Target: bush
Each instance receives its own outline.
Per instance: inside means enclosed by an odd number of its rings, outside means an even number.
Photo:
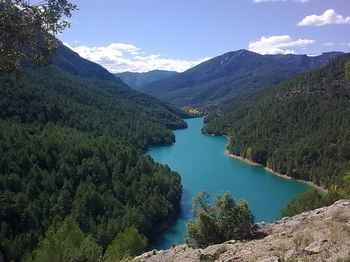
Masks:
[[[350,198],[350,174],[349,167],[345,167],[339,174],[339,181],[329,189],[327,193],[322,193],[314,189],[301,194],[294,199],[289,202],[287,206],[283,209],[281,213],[282,217],[293,216],[299,214],[303,212],[312,210],[333,204],[337,200]]]
[[[350,81],[350,61],[346,63],[345,68],[345,76],[346,80]]]
[[[138,232],[134,227],[130,227],[125,230],[117,235],[117,236],[108,247],[105,254],[104,262],[112,262],[128,260],[128,258],[133,256],[138,255],[145,249],[147,245],[147,241],[145,237]]]
[[[40,243],[38,248],[33,253],[31,257],[27,258],[27,262],[44,262],[48,261],[55,262],[73,262],[77,261],[94,262],[101,261],[102,253],[102,248],[96,244],[95,240],[90,236],[85,236],[80,229],[76,222],[72,218],[68,218],[57,228],[51,226],[45,235],[45,237]]]
[[[289,202],[287,206],[281,211],[282,217],[289,217],[310,210],[319,208],[325,205],[326,200],[324,195],[316,190],[311,190],[301,194],[294,199]]]
[[[210,204],[209,199],[209,195],[205,193],[200,193],[195,199],[193,204],[194,220],[188,224],[187,230],[188,238],[188,244],[194,247],[205,247],[209,245],[221,243],[232,239],[243,240],[253,238],[254,218],[248,207],[247,203],[242,201],[237,203],[234,200],[228,193],[218,197],[214,203]]]

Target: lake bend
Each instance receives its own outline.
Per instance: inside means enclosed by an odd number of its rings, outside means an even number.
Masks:
[[[176,244],[185,243],[186,225],[192,218],[192,199],[200,192],[207,192],[213,197],[219,194],[227,192],[231,193],[235,200],[243,199],[248,202],[249,206],[253,213],[255,218],[255,222],[270,222],[279,218],[281,210],[288,202],[298,194],[304,192],[310,187],[304,183],[291,179],[286,179],[275,175],[259,166],[253,166],[239,160],[232,158],[225,153],[228,141],[226,137],[222,136],[210,136],[200,133],[203,126],[203,118],[195,118],[191,119],[186,119],[189,128],[175,131],[176,141],[173,145],[167,146],[155,146],[150,148],[147,152],[155,161],[169,166],[172,170],[176,171],[181,175],[183,188],[183,194],[181,204],[181,213],[175,224],[162,234],[154,245],[154,248],[161,249],[166,249]]]

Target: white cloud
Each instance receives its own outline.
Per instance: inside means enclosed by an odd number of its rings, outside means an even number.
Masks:
[[[350,16],[346,17],[336,13],[334,9],[327,9],[323,14],[319,15],[314,14],[312,15],[306,16],[303,20],[298,23],[299,26],[321,26],[333,24],[350,24]]]
[[[311,1],[309,0],[254,0],[255,3],[259,3],[272,2],[285,2],[290,1],[304,3]]]
[[[144,72],[157,69],[178,71],[176,72],[182,72],[204,61],[209,59],[208,57],[195,60],[180,59],[176,59],[163,57],[157,54],[150,54],[146,53],[134,45],[122,43],[114,43],[104,46],[95,46],[95,47],[80,45],[76,46],[72,46],[66,43],[64,44],[76,52],[82,57],[97,63],[103,66],[113,73],[128,71],[137,72]]]
[[[340,48],[338,49],[344,50],[344,49],[346,50],[350,48],[350,43],[344,42],[327,42],[323,43],[323,46],[335,48]]]
[[[288,35],[279,35],[277,36],[273,36],[267,37],[263,36],[258,40],[254,42],[249,42],[249,50],[257,53],[264,54],[293,54],[297,53],[296,48],[300,48],[305,47],[314,43],[315,41],[311,39],[303,39],[301,38],[297,39],[293,39]]]
[[[335,43],[331,42],[327,42],[323,44],[324,46],[331,47],[335,45]]]

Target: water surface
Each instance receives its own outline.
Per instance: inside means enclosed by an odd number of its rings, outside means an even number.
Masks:
[[[230,192],[235,199],[243,199],[247,201],[254,215],[257,222],[264,221],[269,222],[278,218],[281,210],[288,202],[292,198],[298,194],[307,190],[308,185],[292,180],[285,179],[274,175],[267,171],[263,168],[249,165],[241,161],[233,159],[225,154],[225,150],[228,140],[224,137],[217,137],[202,135],[201,130],[203,123],[202,117],[186,120],[188,125],[187,129],[175,131],[176,139],[176,143],[170,146],[162,146],[152,147],[147,153],[159,163],[166,164],[181,175],[184,190],[182,200],[182,212],[180,217],[174,225],[160,237],[155,246],[157,249],[165,249],[171,247],[171,245],[184,243],[187,222],[191,219],[192,215],[191,213],[192,199],[197,193],[205,191],[212,195],[215,195],[226,192]]]

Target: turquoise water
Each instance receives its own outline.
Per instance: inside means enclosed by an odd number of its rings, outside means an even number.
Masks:
[[[171,247],[171,245],[184,243],[187,222],[191,219],[192,215],[191,213],[192,199],[197,193],[205,191],[214,196],[220,193],[230,192],[235,199],[243,199],[248,202],[257,222],[264,221],[272,221],[278,218],[282,207],[286,205],[290,199],[294,197],[298,194],[307,190],[308,185],[292,180],[288,180],[274,175],[262,168],[249,165],[243,162],[228,157],[225,153],[227,142],[226,137],[215,137],[203,135],[201,131],[203,124],[203,118],[185,120],[189,124],[187,129],[175,131],[176,139],[176,144],[169,146],[159,146],[150,148],[148,154],[156,161],[163,164],[167,164],[170,168],[180,173],[184,190],[182,200],[182,211],[180,217],[174,225],[160,237],[155,245],[156,248],[163,249]]]

